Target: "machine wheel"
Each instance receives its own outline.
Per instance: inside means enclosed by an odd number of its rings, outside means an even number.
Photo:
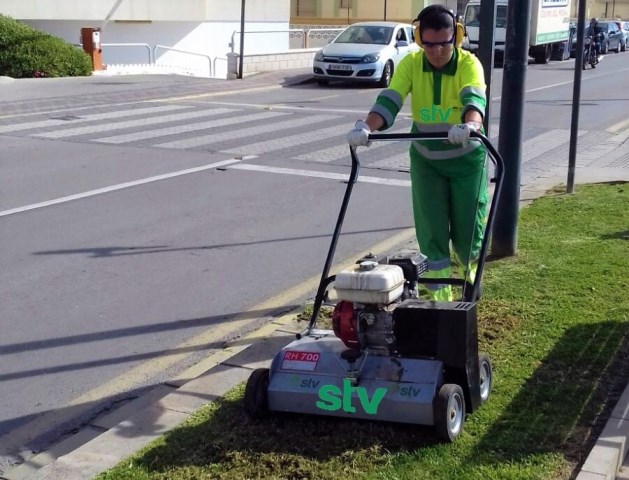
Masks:
[[[448,442],[453,442],[459,435],[462,431],[465,419],[465,400],[463,390],[459,385],[453,384],[444,384],[440,389],[434,403],[434,411],[435,429],[439,438]]]
[[[385,88],[389,86],[391,79],[393,71],[392,64],[389,60],[385,65],[383,72],[378,84],[381,87]]]
[[[487,402],[491,393],[491,390],[493,382],[492,364],[489,355],[485,353],[479,353],[480,391],[480,401],[481,405]]]
[[[266,368],[258,368],[252,372],[246,384],[244,396],[244,407],[247,414],[250,418],[255,419],[264,418],[268,413],[268,401],[267,392],[269,384],[270,369]]]

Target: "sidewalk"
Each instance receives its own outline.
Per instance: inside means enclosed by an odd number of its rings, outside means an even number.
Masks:
[[[48,450],[27,460],[24,464],[1,475],[1,479],[14,480],[31,479],[44,480],[81,480],[88,479],[114,466],[166,432],[174,428],[205,404],[219,398],[236,385],[246,380],[253,369],[268,365],[272,357],[287,343],[293,340],[298,328],[293,319],[297,313],[293,312],[276,319],[259,330],[239,339],[227,348],[210,356],[177,377],[107,415],[94,419],[80,431],[68,437]],[[629,479],[629,385],[625,390],[604,429],[577,476],[576,480],[599,480],[616,478],[621,462],[625,459],[618,478]],[[578,183],[591,183],[611,181],[629,181],[629,129],[617,134],[593,156],[590,151],[578,156],[576,178]],[[234,92],[242,89],[297,85],[310,80],[310,70],[292,70],[253,75],[240,80],[207,82],[203,87],[206,93]],[[567,168],[563,165],[551,169],[527,184],[523,184],[520,197],[522,206],[541,196],[553,186],[565,184]],[[202,88],[195,81],[194,89]]]

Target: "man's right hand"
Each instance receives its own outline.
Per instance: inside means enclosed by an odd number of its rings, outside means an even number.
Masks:
[[[353,130],[350,131],[347,135],[347,140],[350,145],[355,147],[362,146],[370,146],[369,135],[371,131],[368,125],[362,120],[358,120],[355,125]]]

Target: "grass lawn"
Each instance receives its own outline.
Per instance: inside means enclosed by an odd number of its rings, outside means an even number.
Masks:
[[[629,184],[609,184],[579,187],[575,195],[551,193],[520,212],[518,256],[488,263],[484,277],[484,298],[479,302],[479,347],[491,355],[494,365],[494,388],[488,403],[467,418],[464,431],[454,444],[439,444],[431,428],[314,416],[276,415],[264,421],[250,421],[243,411],[241,401],[244,387],[237,388],[220,400],[203,408],[177,429],[160,438],[144,450],[101,475],[99,480],[136,479],[399,479],[483,479],[569,479],[584,460],[627,382],[629,365]]]

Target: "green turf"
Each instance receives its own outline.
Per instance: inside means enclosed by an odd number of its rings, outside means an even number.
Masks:
[[[629,323],[629,184],[581,186],[575,195],[552,193],[523,210],[519,222],[519,247],[518,256],[488,263],[484,281],[484,297],[479,304],[479,332],[481,349],[490,353],[494,364],[495,385],[488,403],[467,418],[463,433],[454,444],[438,444],[431,428],[310,416],[276,415],[264,421],[250,421],[242,410],[242,386],[194,414],[186,423],[104,474],[100,480],[135,479],[409,479],[454,480],[569,479],[588,453],[597,432],[626,383]]]

